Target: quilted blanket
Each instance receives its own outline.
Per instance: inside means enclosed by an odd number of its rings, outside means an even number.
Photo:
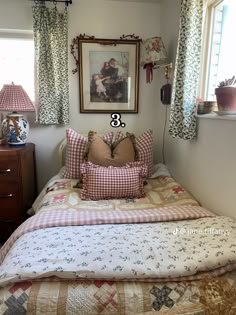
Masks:
[[[99,213],[92,211],[84,212],[65,210],[55,210],[40,212],[28,220],[16,230],[0,251],[0,286],[23,280],[54,276],[73,279],[114,280],[132,280],[141,281],[191,279],[203,278],[207,274],[218,275],[234,269],[236,265],[236,221],[227,217],[215,216],[210,212],[199,206],[174,207],[135,211],[129,214],[127,218],[120,213],[103,211]],[[184,214],[185,221],[179,221]],[[146,221],[159,223],[141,223]],[[117,223],[129,222],[125,224],[117,224]],[[186,220],[190,218],[196,220]]]
[[[79,211],[100,210],[106,210],[108,211],[113,210],[120,211],[150,209],[158,209],[156,208],[172,205],[199,205],[199,203],[181,186],[170,176],[159,176],[156,178],[148,179],[144,188],[146,197],[138,199],[117,199],[93,201],[85,201],[80,199],[80,191],[79,186],[76,180],[61,179],[57,179],[50,182],[46,190],[46,194],[43,199],[35,208],[35,212],[52,209],[71,209]]]
[[[39,204],[35,215],[23,223],[12,235],[0,250],[0,314],[71,314],[92,315],[103,314],[124,315],[141,314],[150,315],[154,312],[161,314],[234,314],[236,297],[235,282],[229,276],[230,271],[234,275],[236,268],[236,221],[228,217],[218,216],[203,208],[179,185],[171,177],[161,176],[156,179],[149,179],[145,187],[146,197],[136,200],[91,201],[87,202],[81,201],[79,189],[76,182],[69,180],[56,180],[48,185],[47,193]],[[228,309],[228,313],[221,311]]]
[[[230,315],[236,314],[236,283],[228,276],[211,279],[207,278],[199,281],[154,283],[140,282],[89,281],[72,280],[66,280],[62,282],[54,281],[50,281],[23,282],[0,288],[0,314],[7,315],[25,314],[32,315],[48,314],[53,315],[73,315],[77,314],[84,315],[166,315]]]

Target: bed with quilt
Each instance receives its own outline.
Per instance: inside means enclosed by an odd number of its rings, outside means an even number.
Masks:
[[[139,136],[114,132],[101,136],[92,131],[87,136],[83,136],[71,129],[67,129],[66,140],[66,158],[64,167],[47,184],[36,200],[33,206],[34,214],[21,225],[6,242],[0,250],[0,314],[11,315],[26,314],[75,315],[139,315],[171,314],[175,315],[236,314],[236,221],[226,216],[218,216],[203,207],[180,185],[171,176],[163,164],[153,165],[153,145],[152,132],[148,130]]]

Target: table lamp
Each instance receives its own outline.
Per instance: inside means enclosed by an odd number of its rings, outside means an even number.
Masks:
[[[12,113],[7,114],[6,119],[4,119],[2,123],[3,133],[9,145],[25,145],[27,138],[29,130],[29,124],[23,114],[19,114],[18,112],[26,112],[35,111],[35,107],[27,94],[21,85],[16,85],[13,83],[9,84],[3,85],[2,89],[0,92],[0,111],[7,111]]]

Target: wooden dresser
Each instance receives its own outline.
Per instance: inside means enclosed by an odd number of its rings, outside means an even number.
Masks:
[[[35,160],[35,145],[31,143],[28,143],[23,146],[18,146],[0,145],[0,240],[6,240],[10,235],[27,217],[26,211],[31,208],[32,204],[36,197],[36,183]]]

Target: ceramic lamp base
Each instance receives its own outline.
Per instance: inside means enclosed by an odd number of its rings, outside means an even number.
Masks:
[[[5,121],[4,119],[2,124],[3,128],[3,133],[5,137],[7,140],[8,144],[13,145],[25,145],[29,131],[29,124],[22,114],[13,113],[7,115]]]

